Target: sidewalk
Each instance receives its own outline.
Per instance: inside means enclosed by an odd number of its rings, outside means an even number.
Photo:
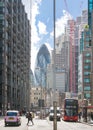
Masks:
[[[87,123],[85,120],[84,122],[84,118],[81,118],[80,122],[85,124],[93,126],[93,120],[91,120],[87,119]]]

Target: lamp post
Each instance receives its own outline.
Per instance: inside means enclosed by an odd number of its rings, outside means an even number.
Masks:
[[[40,83],[40,91],[41,95],[40,93],[41,96],[39,102],[40,100],[40,119],[42,119],[42,104],[43,106],[42,101],[43,101],[42,98],[42,75],[41,70],[43,69],[39,68],[40,72],[40,78],[41,76]]]
[[[42,75],[41,77],[41,86],[40,84],[41,88],[41,96],[40,109],[40,117],[42,120],[42,104],[43,106],[42,101],[43,101],[42,98]],[[41,70],[40,69],[40,71],[41,71]]]
[[[56,76],[55,69],[56,71],[55,66],[55,55],[56,57],[55,53],[56,49],[55,48],[55,0],[53,2],[53,14],[54,18],[53,16],[54,28],[54,99],[53,103],[54,111],[54,119],[53,126],[53,130],[57,130],[57,107],[56,94]]]

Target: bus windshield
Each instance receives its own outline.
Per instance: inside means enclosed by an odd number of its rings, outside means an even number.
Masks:
[[[66,109],[65,111],[65,115],[68,116],[76,116],[77,114],[77,113],[76,109]]]

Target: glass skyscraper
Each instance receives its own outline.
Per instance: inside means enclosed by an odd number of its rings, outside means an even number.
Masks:
[[[40,48],[37,55],[35,67],[35,79],[36,83],[35,81],[37,87],[38,86],[46,87],[46,76],[47,64],[51,63],[50,62],[50,54],[48,49],[46,45],[44,43]]]

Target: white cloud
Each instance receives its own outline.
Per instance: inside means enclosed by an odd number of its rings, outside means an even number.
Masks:
[[[40,37],[39,37],[37,28],[36,27],[36,17],[39,13],[39,5],[41,4],[42,0],[33,0],[32,3],[32,9],[31,13],[32,11],[31,20],[31,68],[33,72],[34,68],[37,52],[38,44],[39,40],[40,42]]]
[[[22,0],[23,4],[25,5],[25,9],[28,14],[28,17],[31,21],[31,66],[32,72],[34,70],[34,66],[37,52],[38,44],[39,40],[40,42],[40,36],[39,38],[38,32],[36,26],[36,17],[40,12],[39,11],[39,7],[42,1],[43,0],[28,0],[28,2],[27,4],[27,0]]]
[[[31,30],[32,34],[31,33],[32,37],[32,40],[31,38],[32,43],[31,48],[32,46],[31,51],[31,67],[33,71],[34,69],[34,68],[36,57],[38,50],[38,45],[39,47],[38,43],[40,40],[39,34],[43,34],[43,35],[47,34],[46,27],[46,26],[43,22],[39,21],[38,25],[39,33],[38,35],[38,31],[35,24],[36,22],[36,17],[39,13],[39,7],[41,0],[38,2],[34,2],[32,9],[32,23],[31,21],[32,25],[31,24],[32,28],[32,32]],[[58,20],[57,18],[56,25],[56,37],[60,36],[63,32],[64,34],[64,30],[67,23],[67,20],[71,19],[72,17],[67,11],[63,10],[63,13],[62,18],[61,16]],[[53,32],[51,32],[51,36],[53,36]],[[48,42],[47,45],[49,45]]]
[[[38,4],[39,3],[34,1],[32,5],[32,12],[31,10],[32,14],[31,17],[32,15],[31,20],[31,38],[32,44],[36,44],[40,39],[38,35],[37,29],[36,26],[36,17],[39,13],[39,7],[38,7],[40,3]]]
[[[39,21],[38,25],[38,29],[36,26],[36,20],[37,14],[38,16],[40,12],[39,11],[39,7],[41,3],[43,0],[28,0],[28,4],[27,3],[27,0],[22,0],[24,4],[25,5],[27,5],[27,6],[24,7],[26,8],[26,12],[28,13],[28,17],[30,18],[31,22],[31,68],[33,72],[34,68],[36,57],[38,51],[39,45],[40,47],[39,43],[41,39],[40,40],[39,34],[42,34],[40,35],[44,34],[44,35],[48,33],[46,30],[46,26],[43,22]],[[66,24],[68,19],[71,17],[69,13],[63,10],[63,16],[58,19],[57,18],[56,25],[56,35],[57,37],[63,33],[64,32],[64,28]],[[29,8],[30,7],[29,3],[30,4],[31,1],[31,5],[32,6],[31,10],[27,8]],[[53,32],[51,32],[50,36],[54,37],[53,36]],[[29,15],[30,12],[31,12],[33,13]],[[46,20],[49,21],[49,18]]]
[[[39,33],[42,35],[43,34],[47,34],[46,27],[46,26],[43,22],[39,21],[38,24]]]
[[[68,20],[71,19],[72,19],[72,17],[67,11],[63,10],[63,15],[58,19],[57,20],[55,24],[56,28],[55,30],[56,32],[56,37],[60,36],[63,32],[64,34],[64,30]],[[53,32],[51,32],[50,35],[53,36]]]

